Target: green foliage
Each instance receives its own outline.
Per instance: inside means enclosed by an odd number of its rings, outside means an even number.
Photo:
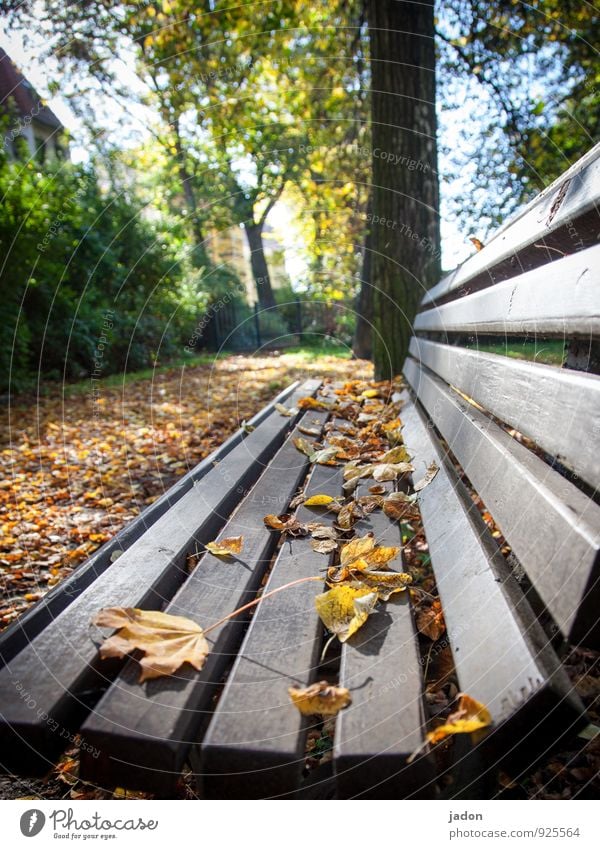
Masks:
[[[0,290],[5,309],[5,328],[0,345],[0,371],[9,375],[12,389],[26,388],[36,374],[54,378],[102,377],[123,369],[138,369],[181,354],[188,337],[210,299],[238,284],[231,271],[193,267],[180,233],[165,229],[163,219],[148,221],[141,208],[121,194],[107,193],[101,190],[94,170],[64,163],[46,171],[33,162],[10,162],[3,156],[0,160],[0,242],[5,259],[0,274]]]

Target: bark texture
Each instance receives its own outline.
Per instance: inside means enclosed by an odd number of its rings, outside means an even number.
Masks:
[[[267,309],[275,306],[275,300],[270,279],[262,235],[263,227],[263,222],[259,223],[246,223],[244,226],[249,247],[251,254],[251,268],[256,287],[258,302],[261,309]]]
[[[372,125],[373,156],[372,271],[375,328],[373,342],[375,373],[378,379],[389,378],[401,372],[419,302],[424,292],[438,281],[440,273],[439,196],[437,166],[435,91],[434,3],[427,0],[417,3],[400,0],[368,0],[368,19],[371,53]]]

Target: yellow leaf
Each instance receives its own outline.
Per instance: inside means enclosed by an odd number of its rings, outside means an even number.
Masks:
[[[304,503],[304,505],[309,507],[312,506],[314,507],[319,506],[326,506],[330,504],[336,500],[332,496],[324,494],[317,494],[308,498]]]
[[[283,521],[277,516],[273,514],[269,514],[263,518],[264,524],[269,528],[275,530],[284,530],[285,526]]]
[[[368,553],[365,558],[369,564],[369,565],[380,566],[385,564],[396,557],[400,551],[400,547],[394,547],[378,546]]]
[[[365,622],[377,602],[377,593],[369,590],[356,588],[345,585],[336,586],[324,593],[317,595],[315,599],[315,605],[319,616],[329,631],[336,635],[341,642],[347,641]]]
[[[489,726],[493,722],[487,707],[465,693],[459,695],[459,703],[457,711],[449,716],[447,722],[427,734],[427,740],[431,743],[435,743],[453,734],[462,733],[470,733]]]
[[[361,538],[357,538],[348,543],[341,548],[340,557],[340,561],[342,566],[348,565],[355,561],[368,555],[375,547],[375,540],[373,536],[368,535]]]
[[[187,618],[154,611],[147,611],[135,608],[105,608],[95,616],[93,623],[100,627],[118,628],[117,632],[103,642],[100,648],[101,659],[112,657],[124,657],[136,649],[144,652],[144,656],[140,661],[141,670],[140,683],[148,679],[174,674],[185,662],[189,663],[198,670],[202,669],[209,649],[203,630],[198,624]]]
[[[206,544],[206,549],[214,555],[221,556],[228,556],[234,554],[238,554],[242,551],[243,545],[243,536],[239,536],[237,537],[225,538],[218,541],[213,541]]]
[[[367,399],[377,398],[380,394],[380,393],[378,389],[370,389],[363,392],[362,391],[361,398]]]
[[[356,570],[352,569],[352,577],[356,580],[353,585],[358,586],[372,592],[376,592],[380,600],[387,601],[392,594],[404,591],[412,582],[412,576],[407,573],[399,573],[387,571],[368,571],[360,570],[357,575]]]
[[[332,685],[325,681],[321,681],[305,688],[288,687],[288,692],[293,703],[303,715],[335,715],[343,708],[351,703],[351,697],[348,688]]]
[[[293,443],[296,448],[307,456],[312,458],[314,451],[313,447],[305,438],[300,437],[293,439]]]
[[[319,401],[312,397],[304,397],[299,400],[297,404],[300,409],[313,409],[326,408],[327,406],[324,402]]]
[[[380,463],[407,463],[410,461],[410,457],[404,445],[400,445],[393,448],[386,452],[379,460]]]

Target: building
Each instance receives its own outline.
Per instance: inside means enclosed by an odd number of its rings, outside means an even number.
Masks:
[[[0,114],[9,115],[8,127],[4,128],[3,146],[11,158],[16,158],[18,153],[17,139],[21,136],[26,142],[31,156],[35,156],[40,161],[49,161],[55,158],[69,158],[65,128],[51,109],[47,106],[31,84],[12,61],[6,52],[0,47]]]

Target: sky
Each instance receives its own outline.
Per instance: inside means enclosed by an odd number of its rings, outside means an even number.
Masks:
[[[0,44],[48,104],[71,134],[70,150],[72,162],[77,163],[88,160],[89,139],[87,129],[70,108],[66,99],[60,96],[50,96],[48,90],[48,60],[41,58],[44,46],[33,34],[9,33],[0,21]],[[149,136],[146,126],[151,116],[149,111],[140,106],[128,107],[102,96],[95,99],[94,107],[106,134],[118,140],[121,146],[136,146]],[[451,183],[441,180],[441,210],[442,266],[449,271],[467,258],[474,250],[469,240],[469,235],[477,235],[460,228],[447,213],[446,204],[448,193],[458,189],[469,190],[469,174],[464,174]],[[300,234],[294,230],[294,212],[283,199],[275,206],[268,220],[285,250],[286,268],[292,282],[303,278],[307,263],[297,245]],[[460,128],[472,115],[472,104],[466,102],[460,109],[438,116],[444,144],[451,148],[459,143]],[[132,68],[123,66],[119,74],[121,81],[127,83],[132,89],[139,88],[139,82]],[[440,151],[440,172],[446,171],[443,155]]]

